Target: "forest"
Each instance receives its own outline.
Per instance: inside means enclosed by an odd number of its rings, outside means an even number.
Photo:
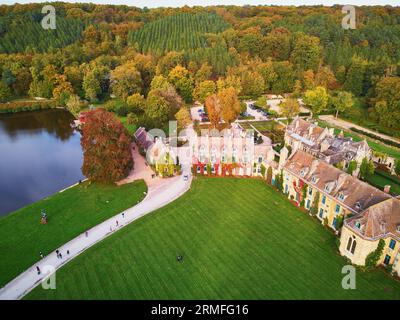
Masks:
[[[108,109],[129,117],[129,122],[148,126],[161,124],[171,118],[178,118],[183,122],[187,114],[182,108],[196,100],[204,102],[209,96],[234,94],[241,98],[257,98],[265,93],[286,94],[304,98],[315,114],[338,112],[340,116],[359,120],[392,135],[400,135],[400,7],[365,6],[356,8],[356,29],[344,30],[341,25],[343,14],[340,6],[325,7],[319,6],[288,7],[282,6],[225,6],[140,9],[135,7],[88,4],[75,4],[56,2],[55,6],[57,15],[57,28],[53,30],[42,30],[40,23],[43,16],[40,4],[0,5],[0,103],[25,98],[40,97],[52,100],[76,113],[87,103],[101,103]]]

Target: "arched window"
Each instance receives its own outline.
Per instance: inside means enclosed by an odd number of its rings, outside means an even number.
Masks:
[[[352,242],[352,237],[349,237],[347,246],[346,250],[349,251],[350,251],[351,246]]]
[[[221,160],[224,164],[226,161],[226,149],[228,149],[224,146],[222,150],[222,160]]]
[[[247,164],[249,161],[249,157],[247,148],[245,147],[243,151],[243,163]]]
[[[356,243],[357,245],[354,234],[353,236],[349,237],[346,249],[349,253],[354,254],[356,247]]]
[[[212,146],[211,151],[211,162],[214,163],[216,162],[216,151],[217,153],[216,148],[215,146]]]
[[[356,244],[357,244],[355,239],[353,239],[353,245],[352,243],[351,253],[354,254],[356,246]]]
[[[204,162],[205,160],[205,147],[203,145],[200,147],[199,154],[199,158],[200,162]]]
[[[234,147],[232,153],[232,162],[235,163],[236,163],[237,155],[237,151],[236,147]]]

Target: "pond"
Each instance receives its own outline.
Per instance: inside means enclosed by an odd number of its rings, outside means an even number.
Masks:
[[[81,168],[83,161],[83,156],[80,144],[80,133],[70,127],[74,119],[69,112],[57,109],[0,115],[0,216],[1,216],[52,194],[83,179]]]

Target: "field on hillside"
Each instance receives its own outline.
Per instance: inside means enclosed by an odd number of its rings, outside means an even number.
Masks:
[[[146,184],[142,180],[118,187],[98,185],[85,183],[49,197],[18,210],[0,219],[0,256],[0,288],[40,259],[39,255],[40,251],[45,255],[55,250],[60,246],[94,226],[134,205],[144,197],[143,192],[147,190]],[[40,224],[41,212],[44,208],[48,216],[48,224],[44,225]]]
[[[216,33],[221,32],[229,27],[229,24],[220,17],[215,14],[206,14],[208,13],[194,14],[184,13],[167,17],[146,24],[142,28],[130,32],[128,39],[131,44],[138,44],[140,51],[145,52],[151,51],[156,52],[161,52],[187,50],[192,50],[206,46],[205,33]]]
[[[27,299],[384,299],[400,299],[400,284],[381,270],[369,273],[357,272],[357,290],[344,290],[341,286],[343,266],[348,263],[338,254],[334,236],[319,223],[295,207],[285,198],[261,180],[226,178],[199,178],[194,180],[191,190],[180,198],[167,206],[140,219],[86,251],[57,272],[57,290],[43,290],[40,286],[28,295]],[[177,262],[176,255],[183,255],[183,262]]]

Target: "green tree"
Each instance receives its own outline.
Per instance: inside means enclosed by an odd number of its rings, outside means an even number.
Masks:
[[[347,173],[351,175],[353,174],[353,173],[357,168],[357,162],[355,160],[351,160],[349,163],[347,170]]]
[[[139,113],[144,111],[145,109],[146,103],[145,99],[142,95],[138,93],[134,93],[134,94],[129,96],[127,99],[128,112],[131,113]]]
[[[76,116],[80,111],[82,107],[82,101],[81,101],[79,96],[74,94],[72,95],[70,95],[68,100],[66,104],[67,109],[73,114]]]
[[[301,70],[308,70],[310,69],[316,71],[319,65],[322,49],[319,42],[319,38],[299,33],[295,38],[294,44],[294,48],[291,54],[291,60],[296,67]]]
[[[341,112],[342,113],[346,111],[351,109],[354,104],[352,96],[352,94],[348,92],[344,91],[340,91],[335,97],[332,97],[332,103],[334,107],[336,110],[336,118],[338,117],[338,113]]]
[[[324,87],[317,87],[313,90],[307,90],[303,99],[305,104],[311,107],[314,116],[318,115],[319,114],[326,109],[327,104],[329,99],[329,95]]]
[[[7,84],[1,81],[0,82],[0,102],[4,102],[8,100],[11,96],[11,91]]]
[[[374,174],[374,165],[372,161],[373,160],[369,160],[365,157],[362,161],[360,167],[360,174],[361,178],[365,180],[366,179],[370,177]]]
[[[270,185],[272,184],[272,174],[273,176],[272,168],[270,165],[267,170],[266,182]]]
[[[111,73],[111,88],[114,95],[118,98],[125,99],[129,96],[135,93],[140,93],[142,90],[142,80],[140,72],[138,71],[134,62],[131,61],[117,67]]]
[[[320,193],[321,192],[317,191],[313,199],[312,206],[311,204],[310,210],[310,214],[314,216],[318,213],[318,208],[320,197]]]

